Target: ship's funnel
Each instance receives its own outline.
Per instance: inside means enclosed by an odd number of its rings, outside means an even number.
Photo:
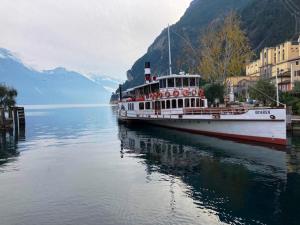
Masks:
[[[151,73],[150,62],[145,62],[145,83],[150,83],[151,81]]]

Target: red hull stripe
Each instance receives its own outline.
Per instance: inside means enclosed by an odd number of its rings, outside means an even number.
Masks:
[[[250,136],[244,135],[228,134],[224,133],[212,132],[196,130],[189,129],[183,128],[176,128],[168,126],[162,125],[158,125],[160,126],[174,129],[178,130],[185,131],[192,133],[206,135],[219,137],[232,139],[249,141],[256,142],[268,143],[280,145],[287,145],[287,140],[285,139],[276,138],[260,137]]]

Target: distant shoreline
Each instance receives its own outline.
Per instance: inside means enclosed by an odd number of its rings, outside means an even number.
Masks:
[[[44,105],[41,104],[37,105],[20,105],[20,106],[25,108],[26,109],[32,110],[39,109],[55,109],[62,108],[60,109],[67,108],[84,108],[103,107],[107,107],[111,105],[109,104],[46,104]]]

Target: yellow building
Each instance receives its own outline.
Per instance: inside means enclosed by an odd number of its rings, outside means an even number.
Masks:
[[[258,77],[260,76],[260,72],[261,62],[260,60],[256,60],[256,61],[249,63],[246,67],[246,72],[247,76],[254,77]]]
[[[235,96],[235,97],[242,96],[246,98],[249,98],[249,87],[252,86],[256,83],[259,78],[259,76],[252,75],[254,76],[238,76],[228,77],[226,80],[227,87],[231,87],[230,88],[229,92]]]
[[[251,77],[256,76],[260,77],[264,79],[270,79],[272,83],[276,84],[276,75],[278,78],[278,84],[279,90],[284,91],[289,91],[293,89],[295,81],[300,81],[300,37],[297,42],[289,41],[279,45],[275,47],[267,48],[263,49],[260,54],[260,58],[256,61],[249,63],[246,67],[246,75]]]

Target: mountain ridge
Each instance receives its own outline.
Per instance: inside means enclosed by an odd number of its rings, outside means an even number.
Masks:
[[[220,19],[229,12],[233,10],[237,11],[241,18],[242,22],[242,26],[249,38],[251,45],[257,54],[263,47],[273,46],[292,38],[295,37],[295,22],[294,15],[286,8],[285,1],[271,0],[242,0],[238,1],[234,0],[194,0],[183,15],[178,22],[171,26],[171,43],[173,71],[177,73],[182,69],[188,72],[189,65],[193,65],[194,61],[193,56],[189,55],[193,51],[185,52],[184,49],[191,47],[187,45],[198,46],[201,35],[205,29],[213,20]],[[144,55],[139,58],[127,72],[127,80],[123,86],[123,90],[144,83],[143,69],[145,61],[151,61],[152,73],[157,75],[168,74],[168,60],[167,31],[165,27],[160,34],[149,47]],[[300,7],[300,2],[293,2]],[[186,44],[185,38],[191,44]]]
[[[101,82],[96,82],[90,79],[85,75],[67,69],[62,67],[59,67],[49,70],[38,71],[23,64],[22,61],[7,49],[1,48],[0,51],[0,83],[4,83],[17,89],[18,93],[17,104],[80,104],[103,103],[108,103],[110,97],[111,91],[104,87]],[[111,88],[117,88],[118,85],[112,82],[108,82],[111,86]]]

